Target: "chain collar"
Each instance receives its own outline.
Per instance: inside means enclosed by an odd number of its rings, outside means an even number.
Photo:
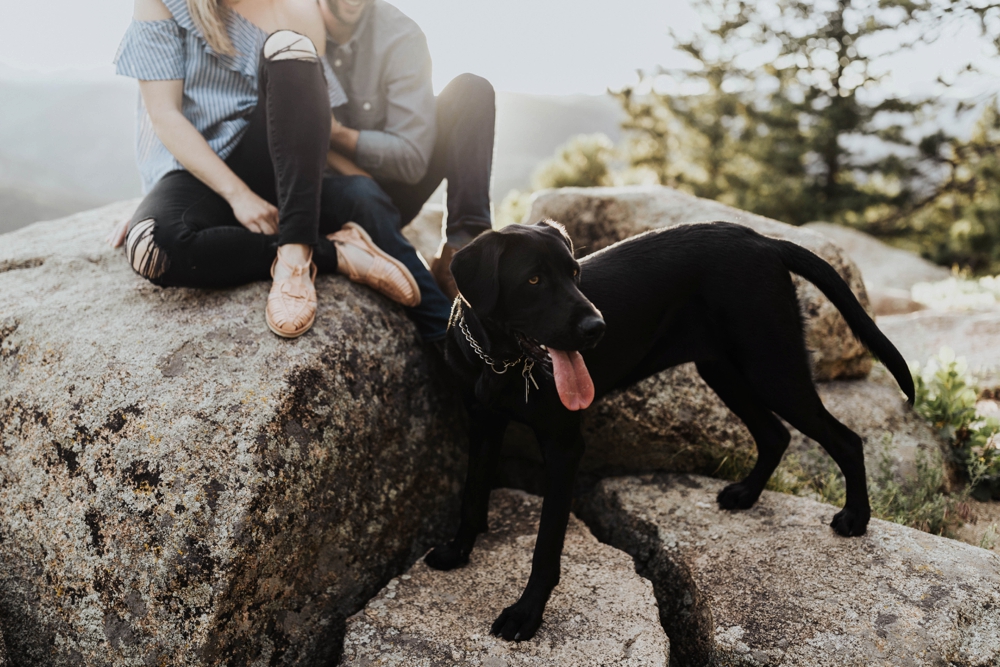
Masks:
[[[454,301],[448,325],[448,330],[453,326],[457,326],[476,355],[497,375],[503,375],[511,368],[523,364],[522,375],[525,381],[525,402],[528,402],[530,388],[532,384],[537,391],[539,387],[532,374],[535,363],[534,359],[523,352],[518,358],[512,361],[506,360],[496,361],[484,351],[469,330],[464,314],[464,310],[462,306],[463,297],[459,294]]]

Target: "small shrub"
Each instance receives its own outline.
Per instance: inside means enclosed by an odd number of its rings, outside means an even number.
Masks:
[[[949,462],[964,480],[969,482],[972,496],[978,500],[1000,499],[1000,421],[993,419],[980,419],[976,413],[976,403],[980,394],[979,388],[969,373],[964,358],[956,358],[951,348],[946,347],[922,369],[917,364],[911,367],[916,389],[915,410],[932,424],[949,443]]]
[[[534,192],[545,189],[569,187],[588,187],[609,186],[617,183],[612,164],[616,157],[615,146],[606,135],[598,133],[590,135],[578,135],[557,149],[552,157],[538,165],[533,175],[529,191],[511,190],[498,207],[495,216],[497,228],[521,222],[529,211],[531,197]]]
[[[881,449],[878,468],[869,471],[868,486],[873,516],[935,534],[951,537],[959,525],[971,518],[967,490],[950,495],[947,491],[943,462],[937,452],[917,452],[915,473],[901,480],[897,479],[891,455],[892,435],[887,432],[881,442],[868,444]],[[846,500],[846,490],[842,474],[834,461],[823,451],[803,453],[791,453],[786,456],[767,483],[768,490],[804,497],[838,507],[843,506]],[[722,458],[712,473],[715,477],[733,480],[742,479],[753,468],[754,458],[752,454],[742,452]]]
[[[898,482],[894,473],[891,456],[883,452],[878,472],[869,483],[873,516],[938,535],[952,537],[956,528],[970,518],[971,513],[967,490],[952,495],[945,492],[945,477],[942,461],[936,460],[925,451],[918,450],[915,462],[916,472],[914,476]]]

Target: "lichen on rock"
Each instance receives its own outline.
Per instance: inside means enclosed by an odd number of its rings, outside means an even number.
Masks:
[[[345,618],[437,539],[456,508],[461,466],[461,414],[443,374],[399,306],[341,277],[319,278],[320,309],[312,332],[292,342],[271,335],[263,319],[268,285],[261,283],[224,291],[157,288],[135,276],[120,255],[102,246],[102,235],[135,204],[126,203],[5,234],[0,265],[21,267],[0,274],[0,612],[12,662],[33,665],[326,664],[339,653]]]

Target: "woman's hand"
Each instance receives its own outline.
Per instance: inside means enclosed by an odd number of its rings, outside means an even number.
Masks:
[[[278,228],[278,212],[276,208],[254,193],[211,148],[206,140],[182,113],[183,80],[167,80],[163,81],[140,81],[139,88],[154,129],[159,139],[175,158],[191,173],[229,203],[238,221],[249,230],[256,233],[275,234]]]
[[[117,248],[122,246],[125,240],[131,218],[127,217],[119,221],[115,225],[105,238],[106,243],[113,248]]]
[[[277,234],[278,228],[279,213],[277,208],[259,196],[249,189],[243,189],[236,195],[228,199],[237,220],[246,228],[252,232],[266,234]]]

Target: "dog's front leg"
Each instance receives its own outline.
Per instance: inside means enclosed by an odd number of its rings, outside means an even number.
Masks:
[[[541,624],[544,610],[551,593],[559,582],[561,553],[569,517],[575,475],[584,449],[583,440],[578,427],[569,432],[552,437],[537,433],[545,463],[546,490],[529,580],[519,600],[513,605],[505,609],[492,625],[491,633],[507,640],[523,641],[532,638]]]
[[[470,408],[469,456],[467,476],[462,501],[460,524],[455,538],[448,543],[435,548],[425,556],[425,563],[434,569],[447,571],[467,564],[477,536],[488,530],[488,507],[493,472],[497,469],[504,435],[509,422],[508,418],[478,404],[473,404]]]

